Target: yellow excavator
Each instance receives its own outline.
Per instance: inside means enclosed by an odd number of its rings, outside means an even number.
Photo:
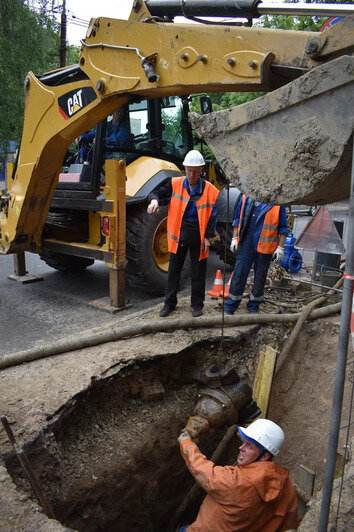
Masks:
[[[316,117],[321,111],[331,130],[330,120],[336,120],[335,131],[341,130],[341,141],[335,145],[325,141],[320,130],[318,144],[331,151],[331,169],[322,168],[316,183],[290,194],[283,183],[272,183],[272,189],[284,187],[282,202],[289,203],[311,198],[311,186],[319,190],[342,159],[350,137],[350,109],[348,100],[353,91],[353,70],[352,61],[354,26],[353,5],[308,4],[305,13],[329,16],[336,14],[344,18],[324,33],[289,31],[252,27],[252,20],[264,13],[277,14],[280,8],[264,6],[257,0],[135,0],[128,21],[105,18],[92,19],[82,44],[79,64],[37,76],[30,71],[25,80],[25,120],[20,147],[6,191],[1,194],[0,252],[21,255],[26,251],[39,254],[50,265],[60,270],[79,271],[97,259],[105,261],[110,270],[111,303],[122,305],[124,271],[127,262],[128,277],[140,288],[159,293],[163,288],[169,260],[166,239],[166,208],[156,218],[146,215],[146,201],[150,192],[171,176],[181,175],[183,157],[196,143],[188,116],[190,99],[199,95],[203,115],[191,118],[200,135],[207,138],[227,176],[244,191],[268,200],[273,200],[269,175],[278,172],[267,150],[287,135],[294,137],[305,127],[308,134],[296,148],[298,155],[296,161],[290,159],[286,178],[291,182],[301,160],[301,148],[316,135]],[[227,111],[210,115],[210,99],[204,93],[222,91],[273,91],[266,97],[241,111],[240,117]],[[123,106],[129,118],[129,144],[119,148],[107,145],[107,133],[111,127],[115,112]],[[88,148],[91,154],[85,161],[68,155],[69,146],[89,130],[95,139]],[[317,110],[312,105],[312,97],[324,78],[334,80],[326,89],[334,110],[329,119],[325,102]],[[206,176],[221,188],[225,182],[224,174],[209,163]],[[260,118],[274,118],[271,130],[259,129],[255,142],[251,140]],[[231,215],[225,205],[226,194],[221,194],[219,209],[221,222]],[[272,94],[276,95],[277,110],[287,110],[277,122]],[[173,22],[179,14],[199,24]],[[251,175],[256,166],[263,180],[255,183]],[[291,4],[289,14],[299,13],[298,4]],[[302,106],[302,122],[297,124],[297,109]],[[232,204],[236,203],[238,191],[232,190]],[[242,132],[240,138],[228,137],[237,130]],[[344,181],[341,194],[345,196],[348,187]],[[231,143],[237,143],[238,149],[234,151]]]

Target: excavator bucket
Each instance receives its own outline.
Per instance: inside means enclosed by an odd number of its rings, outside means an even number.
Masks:
[[[351,148],[354,119],[354,57],[344,56],[313,69],[292,82],[260,98],[233,108],[204,115],[190,114],[190,119],[197,132],[207,143],[232,184],[254,199],[270,204],[324,204],[348,198],[350,188]]]

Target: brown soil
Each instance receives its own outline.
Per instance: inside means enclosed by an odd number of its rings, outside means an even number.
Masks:
[[[58,518],[69,528],[81,530],[165,530],[171,517],[193,482],[179,457],[176,437],[190,415],[197,400],[198,390],[194,377],[196,371],[208,367],[217,360],[219,367],[234,366],[240,377],[253,384],[259,348],[267,344],[276,348],[283,344],[292,328],[285,326],[257,328],[257,326],[226,328],[223,349],[219,349],[220,330],[197,330],[158,334],[110,343],[37,361],[0,371],[0,412],[6,414],[20,445],[25,445],[25,449]],[[339,317],[309,323],[304,327],[293,356],[275,379],[269,417],[283,426],[288,438],[279,461],[291,469],[294,480],[300,463],[316,472],[316,490],[320,484],[323,473],[331,404]],[[23,478],[4,431],[0,430],[1,452],[14,481],[1,469],[0,489],[0,530],[7,530],[10,522],[12,530],[62,530],[61,525],[47,519],[38,509],[27,482]],[[212,431],[201,438],[200,446],[209,457],[225,432],[223,428]],[[132,318],[135,322],[158,316],[158,309],[152,309],[150,313]],[[219,302],[209,301],[205,312],[219,312]],[[347,383],[342,424],[346,424],[349,382]],[[187,301],[182,301],[176,316],[189,312]],[[223,459],[224,463],[235,458],[236,444]]]

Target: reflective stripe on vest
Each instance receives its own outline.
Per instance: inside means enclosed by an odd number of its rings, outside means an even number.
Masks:
[[[240,236],[242,225],[246,200],[246,196],[244,193],[242,197],[242,202],[240,215],[239,224],[237,228],[238,229],[237,242],[238,246],[240,243]]]
[[[168,250],[172,253],[176,253],[178,248],[179,239],[183,216],[186,209],[186,205],[190,200],[190,196],[186,188],[183,187],[185,177],[177,177],[171,179],[172,189],[172,194],[168,209],[167,230]],[[197,210],[201,242],[203,242],[208,222],[215,205],[219,192],[219,190],[206,180],[204,189],[201,197],[195,203]],[[209,250],[205,251],[201,249],[199,259],[200,260],[207,258],[209,254]]]
[[[260,237],[258,242],[257,249],[258,252],[266,254],[270,254],[274,253],[278,245],[278,231],[280,211],[280,206],[274,206],[266,212],[264,220]]]
[[[260,237],[257,246],[257,250],[259,253],[270,254],[274,253],[278,245],[278,231],[280,211],[280,206],[272,206],[266,213],[264,219]],[[238,227],[238,235],[237,239],[238,245],[240,242],[240,235],[242,227],[243,220],[247,196],[243,193],[242,200],[240,216],[240,221]]]

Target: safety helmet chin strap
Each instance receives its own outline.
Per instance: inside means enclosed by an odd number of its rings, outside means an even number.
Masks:
[[[265,455],[267,453],[269,454],[269,458],[268,461],[272,461],[273,460],[273,456],[270,452],[265,449],[262,449],[259,455],[253,462],[254,463],[255,463],[261,460]]]

